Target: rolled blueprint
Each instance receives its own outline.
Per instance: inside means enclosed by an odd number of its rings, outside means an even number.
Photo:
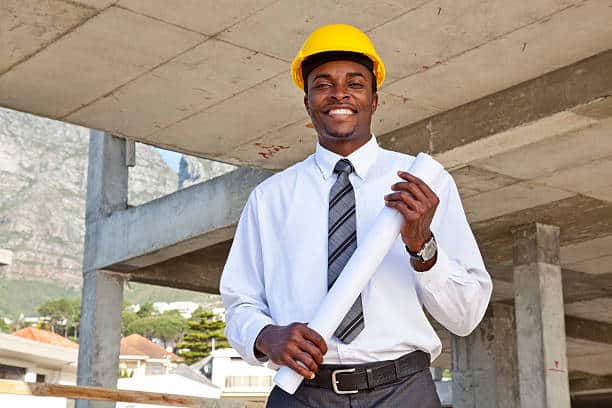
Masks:
[[[359,295],[364,289],[399,235],[403,220],[403,216],[395,209],[384,207],[370,229],[349,260],[341,273],[318,308],[312,320],[308,323],[309,327],[318,332],[328,342],[346,314]],[[443,169],[441,165],[425,153],[420,153],[413,162],[408,172],[423,180],[433,190]],[[288,393],[294,394],[304,378],[288,367],[284,366],[279,369],[274,379],[275,384]]]

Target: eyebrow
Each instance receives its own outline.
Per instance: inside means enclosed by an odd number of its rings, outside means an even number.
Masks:
[[[330,79],[333,75],[326,73],[322,73],[317,75],[313,78],[313,82],[314,81],[320,78],[326,79]],[[367,78],[361,73],[359,72],[350,72],[345,75],[350,78],[357,77],[361,77],[365,79]]]

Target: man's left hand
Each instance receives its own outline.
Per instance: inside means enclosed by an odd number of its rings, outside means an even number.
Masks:
[[[401,234],[403,242],[411,251],[416,252],[420,251],[432,235],[430,228],[435,212],[439,203],[439,199],[429,186],[420,179],[406,172],[399,171],[398,176],[404,180],[391,186],[393,193],[387,194],[385,198],[386,205],[399,211],[404,216],[404,224],[401,230]]]

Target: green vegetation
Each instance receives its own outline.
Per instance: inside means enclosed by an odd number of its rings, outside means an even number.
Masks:
[[[47,301],[62,298],[80,298],[81,288],[68,287],[59,283],[30,280],[14,280],[0,279],[0,318],[6,317],[14,321],[21,313],[25,316],[37,316],[38,307]],[[136,283],[130,283],[124,294],[125,301],[130,304],[142,304],[156,302],[192,301],[203,305],[208,308],[221,306],[221,301],[217,295],[208,294]]]
[[[184,358],[187,364],[191,364],[206,357],[211,353],[214,341],[215,348],[229,348],[230,346],[224,334],[225,322],[217,319],[211,311],[203,310],[198,310],[193,315],[192,320],[187,321],[189,328],[185,334],[182,341],[176,347],[180,356]]]
[[[76,298],[60,298],[43,303],[38,309],[38,315],[49,319],[40,325],[41,328],[60,334],[66,337],[78,338],[78,328],[80,324],[80,299]]]
[[[187,328],[187,320],[180,315],[177,311],[168,311],[160,315],[153,315],[137,319],[130,323],[127,327],[127,332],[123,335],[128,335],[133,333],[137,333],[149,339],[155,338],[161,340],[165,347],[176,342],[184,333]]]
[[[14,320],[21,314],[25,316],[36,316],[38,307],[42,304],[50,300],[61,298],[74,298],[80,296],[80,289],[66,287],[65,285],[49,282],[45,282],[29,280],[10,280],[0,279],[0,318],[5,317]]]

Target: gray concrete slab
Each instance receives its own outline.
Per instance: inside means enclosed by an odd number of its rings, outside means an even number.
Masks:
[[[169,7],[166,0],[122,0],[117,3],[122,7],[192,30],[208,35],[213,35],[237,23],[274,2],[274,0],[225,0],[221,2],[213,0],[182,0],[179,7]]]
[[[111,91],[204,40],[204,36],[157,20],[117,8],[108,8],[24,62],[0,77],[0,105],[53,118],[61,118]]]
[[[487,192],[468,197],[463,200],[466,210],[466,214],[470,222],[476,222],[494,218],[510,213],[518,212],[527,208],[531,208],[562,200],[574,196],[575,193],[564,190],[539,185],[529,182],[521,182]]]
[[[407,39],[402,46],[404,61],[396,61],[395,55],[391,53],[390,65],[411,65],[418,73],[404,78],[385,87],[388,92],[436,107],[442,112],[492,94],[515,85],[609,49],[612,36],[610,27],[602,28],[612,17],[612,12],[605,1],[572,2],[538,2],[530,6],[531,19],[525,19],[525,26],[506,35],[494,37],[490,41],[445,60],[439,50],[436,59],[429,50],[407,57],[409,48],[418,38]],[[563,40],[563,52],[551,52],[550,37]],[[541,13],[545,6],[552,6],[557,9],[544,18]],[[429,3],[430,8],[442,7],[441,16],[446,10],[441,3]],[[516,7],[516,3],[495,8],[500,11]],[[429,47],[429,41],[422,41],[418,48]],[[410,32],[399,31],[400,35],[408,36]],[[383,40],[393,44],[392,37]],[[481,30],[491,29],[487,23]],[[423,59],[423,55],[430,55],[430,59]],[[502,69],[506,66],[512,66],[511,70]],[[540,20],[536,15],[540,9]],[[570,4],[580,4],[576,8]]]
[[[26,2],[15,0],[9,0],[3,2],[0,14],[0,74],[6,71],[48,45],[71,29],[84,22],[95,14],[95,10],[58,0],[34,0]]]
[[[95,128],[103,127],[112,132],[118,132],[124,135],[148,135],[191,116],[198,112],[216,104],[286,70],[286,63],[282,61],[214,39],[210,39],[202,44],[180,55],[173,60],[149,72],[128,84],[70,115],[67,120],[74,123],[82,123]],[[196,130],[202,140],[212,139],[208,126],[203,126]],[[226,135],[231,136],[233,132],[229,128]],[[158,101],[158,103],[143,103],[143,101]],[[173,7],[164,7],[173,10],[181,9]],[[179,129],[175,129],[176,133],[181,133]]]
[[[149,136],[150,141],[159,139],[172,140],[177,146],[188,142],[192,151],[205,151],[215,156],[231,150],[237,146],[247,143],[251,146],[265,133],[285,127],[303,119],[306,115],[303,103],[303,95],[290,83],[286,81],[286,73],[282,73],[259,84],[241,93],[238,97],[227,99],[220,103],[157,132]],[[256,157],[256,149],[252,148],[252,152]]]

